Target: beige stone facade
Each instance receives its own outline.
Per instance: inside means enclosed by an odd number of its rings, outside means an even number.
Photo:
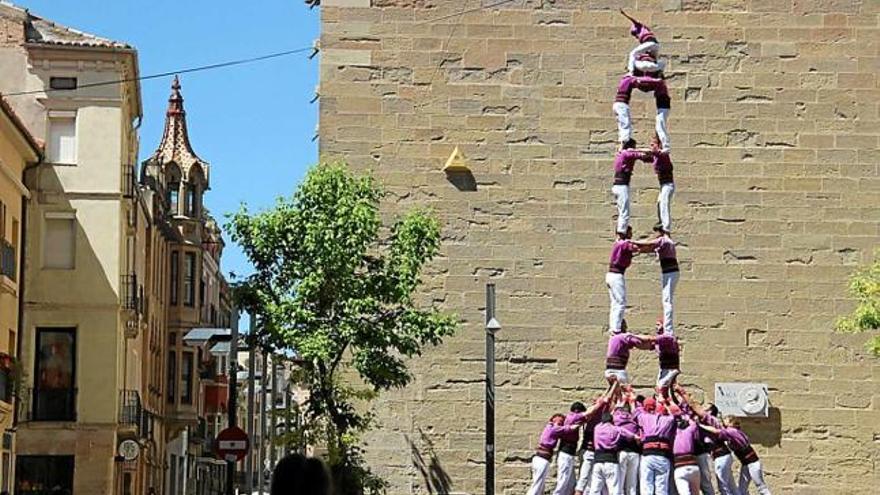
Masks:
[[[862,338],[833,334],[834,319],[854,307],[846,295],[847,276],[880,244],[880,89],[878,85],[880,14],[877,2],[737,0],[513,1],[496,8],[456,15],[480,2],[388,0],[326,1],[322,7],[320,149],[324,158],[343,157],[357,169],[373,171],[387,187],[389,213],[418,204],[432,207],[444,221],[444,247],[425,283],[426,298],[441,301],[464,320],[458,335],[411,364],[416,378],[407,390],[386,394],[377,406],[382,427],[369,437],[369,459],[392,483],[392,493],[483,493],[483,294],[486,281],[497,282],[499,332],[497,374],[497,490],[508,495],[525,492],[532,450],[548,414],[601,390],[609,297],[604,283],[615,213],[610,192],[616,125],[610,107],[633,40],[617,8],[621,6],[656,29],[670,65],[666,71],[672,93],[671,134],[677,188],[672,210],[682,275],[677,294],[678,331],[683,343],[683,384],[711,396],[714,382],[755,381],[770,385],[770,418],[746,421],[745,429],[758,446],[773,493],[805,495],[824,493],[873,494],[880,480],[877,438],[880,433],[880,362],[863,354]],[[628,272],[630,328],[650,331],[660,308],[657,262],[642,256]],[[656,178],[649,166],[637,166],[633,184],[635,237],[647,234],[655,221]],[[632,104],[638,142],[647,143],[652,126],[653,100],[635,93]],[[473,173],[471,186],[441,171],[456,145],[464,152]],[[657,358],[643,352],[629,365],[639,387],[651,386]]]

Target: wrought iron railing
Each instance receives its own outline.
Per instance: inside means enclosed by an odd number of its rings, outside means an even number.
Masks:
[[[134,198],[138,191],[137,184],[137,177],[134,165],[127,165],[123,167],[123,179],[122,190],[124,198]]]
[[[77,388],[59,388],[37,387],[25,389],[19,398],[20,416],[23,421],[77,421]]]
[[[119,394],[119,423],[124,425],[139,426],[142,421],[143,409],[139,393],[135,390],[121,390]]]
[[[14,281],[16,280],[16,274],[17,260],[15,247],[10,243],[4,240],[0,242],[0,276],[5,276]]]
[[[140,314],[143,312],[142,296],[142,290],[138,283],[138,278],[135,272],[130,274],[122,275],[120,286],[120,302],[124,309],[132,310]]]

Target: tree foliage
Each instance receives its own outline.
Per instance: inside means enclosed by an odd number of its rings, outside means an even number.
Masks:
[[[310,394],[305,413],[311,430],[307,435],[323,435],[338,465],[355,464],[360,458],[356,436],[370,426],[371,416],[360,411],[359,403],[368,401],[381,391],[405,386],[413,379],[407,368],[407,359],[420,355],[424,347],[437,344],[456,330],[457,319],[432,307],[422,307],[413,300],[424,266],[437,254],[440,243],[440,226],[438,220],[422,209],[411,210],[389,226],[383,226],[379,208],[383,193],[371,177],[353,175],[344,164],[321,164],[311,170],[292,198],[282,198],[270,209],[252,214],[245,205],[230,219],[229,231],[254,266],[256,273],[243,281],[238,293],[246,308],[255,310],[275,345],[293,350],[304,364],[305,378]],[[360,390],[339,376],[344,371],[354,371],[367,387]]]
[[[850,279],[849,292],[857,301],[857,307],[850,315],[839,318],[836,325],[838,331],[853,333],[858,333],[880,329],[880,250],[875,255],[875,259],[871,265],[854,273]],[[866,346],[869,352],[876,356],[880,356],[880,336],[874,335],[868,342]]]

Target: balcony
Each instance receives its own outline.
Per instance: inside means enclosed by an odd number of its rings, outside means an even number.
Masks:
[[[140,315],[143,310],[142,288],[138,284],[138,279],[136,273],[121,275],[120,292],[120,303],[124,309],[130,310],[135,312]]]
[[[63,421],[67,422],[76,421],[77,417],[76,401],[77,395],[77,388],[28,388],[22,395],[20,405],[22,414],[21,415],[23,421]]]
[[[137,432],[137,436],[143,438],[150,438],[152,435],[155,416],[144,408],[138,391],[132,390],[121,390],[119,394],[119,424],[129,428]]]
[[[132,165],[125,165],[123,168],[123,180],[122,189],[123,197],[128,198],[134,198],[138,192],[137,181],[137,175],[135,171],[135,167]]]

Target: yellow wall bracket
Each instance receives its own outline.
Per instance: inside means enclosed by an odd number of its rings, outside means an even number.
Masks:
[[[443,170],[446,172],[469,172],[470,170],[468,166],[464,155],[457,146],[456,146],[446,163]]]

